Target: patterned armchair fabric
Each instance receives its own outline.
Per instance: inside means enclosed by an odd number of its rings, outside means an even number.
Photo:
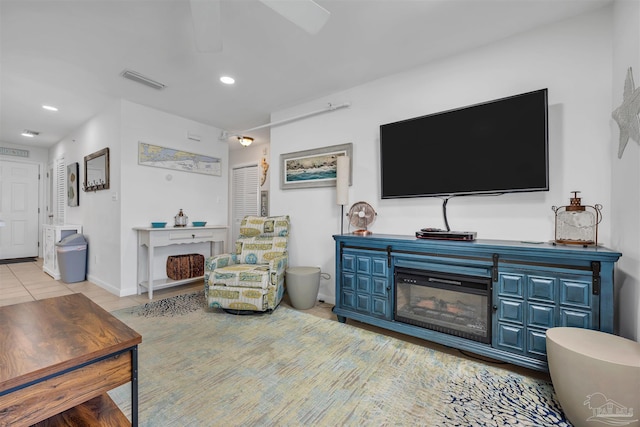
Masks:
[[[284,292],[284,279],[288,261],[288,240],[290,221],[288,216],[266,217],[247,216],[241,221],[240,236],[235,245],[235,253],[219,255],[207,259],[205,265],[205,291],[209,307],[239,310],[266,311],[275,309],[282,299]]]

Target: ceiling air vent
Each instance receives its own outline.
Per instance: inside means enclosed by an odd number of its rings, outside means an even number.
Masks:
[[[39,135],[41,133],[36,131],[25,129],[21,134],[22,136],[29,137],[34,137]]]
[[[142,75],[134,71],[129,70],[125,70],[120,74],[125,78],[140,83],[152,88],[159,90],[163,89],[167,86],[148,77]]]

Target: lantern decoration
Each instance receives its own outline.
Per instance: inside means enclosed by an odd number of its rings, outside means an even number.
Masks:
[[[175,227],[186,227],[188,223],[188,218],[184,213],[182,209],[180,209],[178,214],[174,217],[175,221]]]
[[[597,245],[598,225],[602,219],[601,211],[603,206],[599,204],[592,206],[581,204],[581,200],[578,196],[579,191],[572,191],[573,196],[570,200],[570,205],[557,207],[552,205],[552,209],[555,213],[555,239],[554,243],[567,244],[574,244],[586,246]]]

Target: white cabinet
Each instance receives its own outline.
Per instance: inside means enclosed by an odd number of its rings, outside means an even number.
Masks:
[[[60,273],[58,265],[56,248],[55,244],[59,242],[67,236],[78,233],[82,233],[82,225],[43,225],[43,271],[51,276],[56,280],[60,280]]]

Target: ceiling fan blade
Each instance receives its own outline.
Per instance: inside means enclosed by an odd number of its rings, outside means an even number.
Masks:
[[[222,50],[222,36],[221,25],[220,4],[220,0],[190,0],[190,6],[195,37],[196,47],[199,52],[218,52]]]
[[[264,4],[272,9],[293,23],[311,34],[317,34],[329,19],[330,12],[319,5],[312,0],[259,0]]]

